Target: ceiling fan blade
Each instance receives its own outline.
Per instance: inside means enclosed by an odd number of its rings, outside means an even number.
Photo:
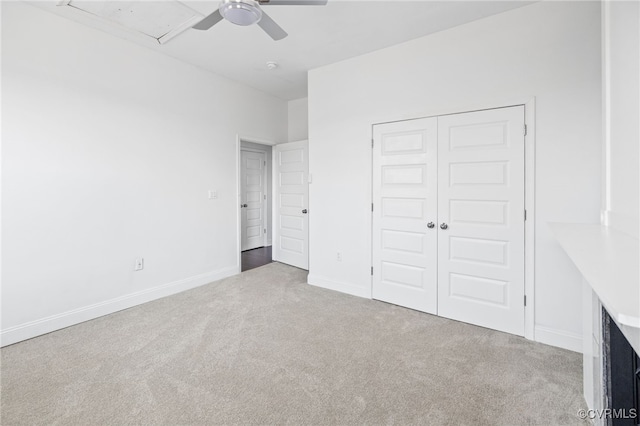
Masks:
[[[259,0],[260,5],[318,5],[326,5],[328,0]]]
[[[262,14],[262,18],[258,21],[258,25],[274,40],[280,40],[284,38],[288,35],[272,18],[263,11]]]
[[[224,19],[217,8],[216,11],[212,13],[196,24],[191,28],[199,30],[207,30],[217,23]]]

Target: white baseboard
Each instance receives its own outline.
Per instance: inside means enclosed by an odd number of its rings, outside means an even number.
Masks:
[[[307,280],[308,284],[315,286],[340,292],[365,298],[371,299],[371,289],[358,286],[348,283],[340,282],[328,279],[320,276],[309,274]]]
[[[158,286],[98,303],[76,309],[26,323],[0,331],[0,347],[12,344],[61,329],[122,310],[126,309],[154,300],[165,297],[207,284],[240,273],[240,269],[237,265],[187,278]]]
[[[558,347],[580,353],[583,353],[582,340],[582,334],[573,333],[541,326],[535,326],[535,341],[553,346]]]

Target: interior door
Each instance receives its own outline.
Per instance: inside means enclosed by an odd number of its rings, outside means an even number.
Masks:
[[[445,317],[519,335],[524,333],[524,106],[511,107],[438,117],[438,234],[438,314]]]
[[[257,152],[245,150],[241,150],[241,225],[242,229],[241,236],[241,250],[243,251],[264,246],[266,229],[265,225],[266,199],[266,154],[263,152]]]
[[[274,183],[275,191],[274,214],[275,220],[273,250],[272,255],[274,260],[307,270],[309,261],[308,256],[309,239],[308,222],[308,177],[309,173],[308,162],[308,141],[291,142],[274,146]]]
[[[437,230],[434,225],[437,219],[437,118],[426,118],[374,126],[373,167],[373,239],[373,272],[373,298],[433,314],[437,313]]]

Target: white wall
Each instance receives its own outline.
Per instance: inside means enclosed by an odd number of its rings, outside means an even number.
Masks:
[[[604,101],[605,105],[604,118],[605,159],[604,202],[604,224],[638,238],[638,230],[640,178],[639,165],[640,141],[640,5],[636,2],[607,1],[603,2],[604,88]]]
[[[504,105],[516,100],[536,99],[535,268],[535,338],[541,341],[581,351],[581,277],[550,233],[547,222],[599,222],[600,200],[601,133],[600,116],[600,5],[596,2],[541,2],[362,56],[309,71],[309,114],[310,170],[314,179],[310,187],[310,283],[370,298],[371,234],[371,127],[374,123],[471,109],[479,105]],[[342,262],[336,262],[336,251],[342,251]]]
[[[288,102],[288,142],[291,142],[308,139],[308,98],[302,98],[300,99],[292,100]]]
[[[283,142],[287,135],[287,103],[123,40],[48,13],[24,3],[2,2],[2,229],[2,343],[6,344],[238,272],[236,134]],[[145,258],[145,270],[133,273],[134,259],[139,255]],[[206,199],[209,188],[219,191],[218,200]]]

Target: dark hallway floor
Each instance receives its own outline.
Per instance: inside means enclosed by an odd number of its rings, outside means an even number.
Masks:
[[[241,270],[242,272],[261,266],[265,265],[272,262],[272,246],[267,246],[254,249],[243,251],[241,254]]]

